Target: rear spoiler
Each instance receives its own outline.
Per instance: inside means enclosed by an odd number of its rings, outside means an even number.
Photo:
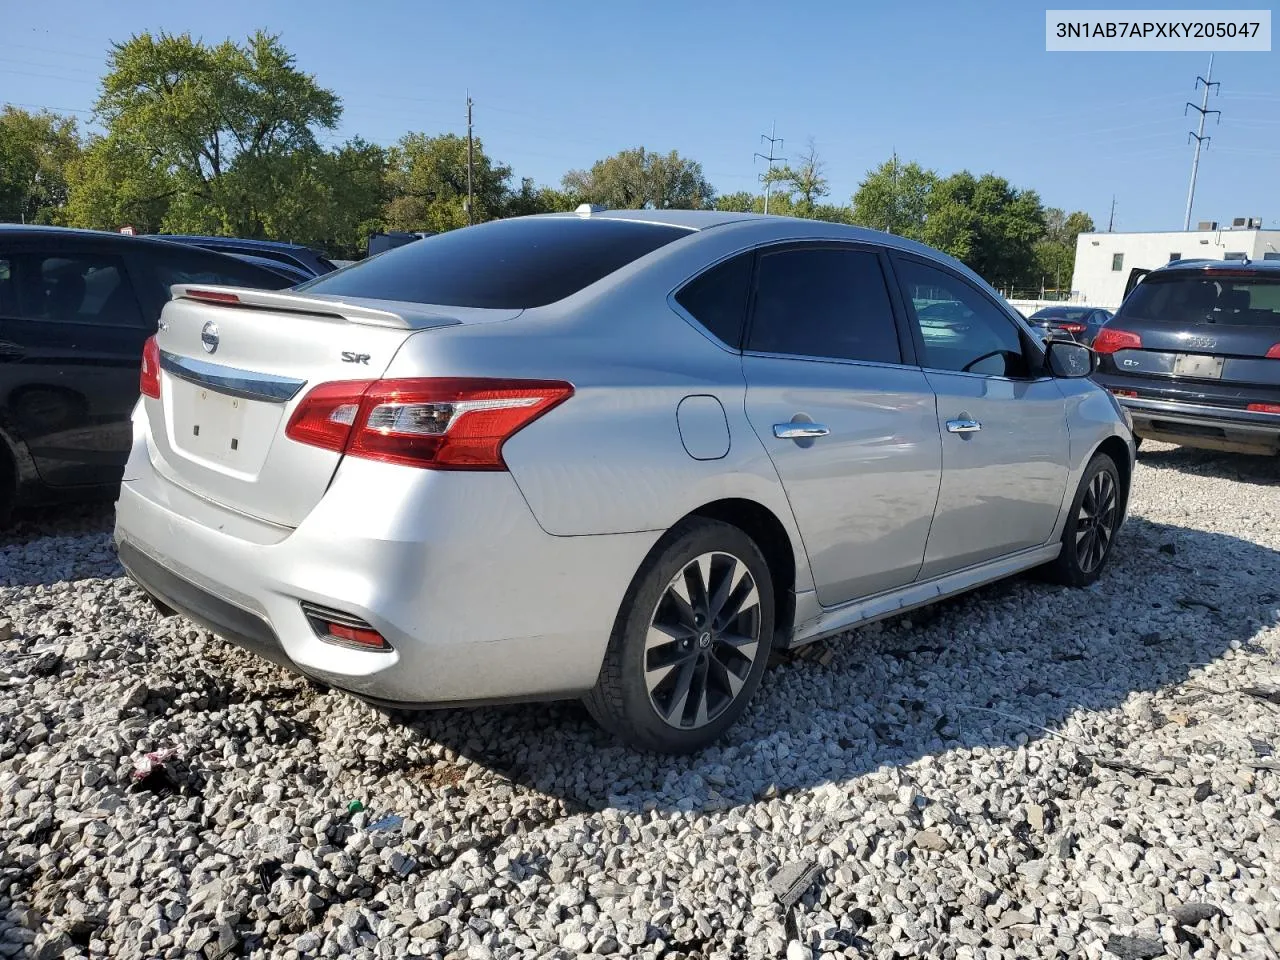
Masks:
[[[460,324],[460,320],[408,304],[374,301],[385,306],[324,296],[309,296],[297,293],[205,284],[174,284],[170,289],[173,300],[189,300],[229,307],[268,310],[336,319],[356,324],[407,329],[422,329]]]

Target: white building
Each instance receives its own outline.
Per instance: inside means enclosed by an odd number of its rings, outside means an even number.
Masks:
[[[1236,218],[1235,226],[1222,228],[1215,222],[1202,222],[1195,231],[1120,233],[1116,232],[1082,233],[1078,236],[1071,299],[1114,310],[1121,302],[1131,270],[1135,268],[1153,269],[1176,259],[1255,260],[1280,260],[1280,230],[1261,230],[1261,220],[1254,218]]]

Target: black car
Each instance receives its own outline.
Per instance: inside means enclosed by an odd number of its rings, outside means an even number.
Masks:
[[[1135,286],[1113,318],[1094,339],[1093,348],[1100,358],[1096,380],[1110,390],[1131,415],[1136,436],[1223,451],[1265,454],[1280,453],[1280,261],[1199,261],[1176,263],[1148,272]]]
[[[1091,344],[1098,331],[1112,317],[1112,313],[1100,308],[1063,305],[1042,308],[1028,318],[1029,324],[1044,338],[1053,337]]]
[[[282,241],[190,235],[156,234],[156,238],[168,240],[230,254],[243,254],[279,262],[305,271],[308,277],[320,276],[336,269],[335,265],[321,253],[306,246]]]
[[[230,256],[178,244],[92,231],[0,225],[0,517],[16,503],[106,494],[120,481],[131,443],[130,416],[139,394],[139,376],[143,343],[153,332],[172,283],[207,283],[280,290],[294,282],[282,274]]]

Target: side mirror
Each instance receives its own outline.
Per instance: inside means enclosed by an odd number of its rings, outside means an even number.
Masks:
[[[1051,339],[1046,342],[1045,365],[1050,374],[1056,377],[1072,379],[1089,377],[1096,370],[1096,356],[1090,347],[1073,341]]]

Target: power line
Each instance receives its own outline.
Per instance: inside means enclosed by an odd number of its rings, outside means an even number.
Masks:
[[[473,145],[472,122],[472,109],[473,103],[468,90],[467,97],[467,209],[468,224],[472,224],[474,220],[473,209]]]
[[[784,141],[780,138],[776,138],[776,121],[771,124],[771,135],[761,135],[761,141],[770,143],[768,155],[755,152],[753,159],[758,158],[766,160],[768,165],[768,171],[759,177],[765,184],[765,192],[764,213],[768,214],[771,192],[773,163],[778,160],[785,160],[785,156],[774,156],[774,148],[780,148]]]
[[[1211,113],[1216,115],[1216,122],[1220,123],[1221,111],[1208,109],[1207,104],[1211,88],[1220,87],[1219,83],[1211,81],[1213,62],[1213,54],[1211,54],[1206,77],[1196,77],[1196,88],[1203,84],[1202,101],[1200,107],[1188,101],[1184,110],[1184,116],[1187,108],[1196,110],[1199,115],[1197,132],[1189,133],[1189,140],[1194,139],[1195,145],[1191,175],[1184,222],[1184,229],[1189,231],[1201,149],[1211,138],[1204,135],[1205,117]]]

